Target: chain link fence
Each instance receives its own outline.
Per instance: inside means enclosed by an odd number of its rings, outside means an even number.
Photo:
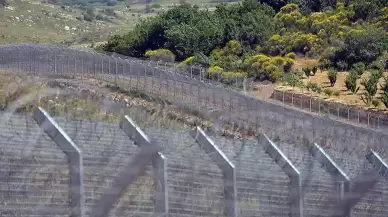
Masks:
[[[280,101],[285,104],[290,105],[297,108],[302,109],[320,114],[325,114],[336,118],[340,118],[345,121],[361,125],[372,128],[381,129],[386,129],[388,125],[388,119],[386,114],[380,111],[366,110],[362,109],[352,106],[348,106],[341,103],[335,102],[331,102],[322,100],[316,97],[307,96],[302,94],[295,93],[279,90],[275,90],[271,98],[275,100]]]
[[[36,109],[32,117],[5,112],[0,124],[2,140],[0,163],[4,166],[1,172],[1,192],[5,192],[0,209],[3,216],[175,216],[179,217],[190,216],[280,216],[386,216],[387,180],[386,152],[382,141],[386,141],[387,135],[381,132],[344,124],[321,116],[314,116],[288,107],[257,100],[239,92],[250,81],[237,79],[234,86],[227,86],[215,80],[208,80],[203,70],[184,71],[178,67],[131,59],[126,57],[37,45],[13,45],[0,47],[0,64],[3,69],[22,74],[80,81],[86,84],[91,80],[103,81],[114,84],[112,88],[162,100],[166,105],[177,105],[212,122],[212,131],[198,127],[188,130],[173,130],[163,128],[164,123],[143,113],[144,107],[133,111],[126,110],[118,123],[76,119],[72,117],[52,116],[42,108]],[[227,138],[222,136],[228,130],[255,137],[255,139]],[[66,113],[80,113],[74,109]],[[109,111],[114,108],[110,103]]]

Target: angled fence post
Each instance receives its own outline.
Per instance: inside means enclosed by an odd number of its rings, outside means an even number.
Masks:
[[[366,157],[370,163],[371,163],[378,173],[380,175],[385,178],[388,172],[388,164],[380,157],[378,153],[371,149],[366,155]]]
[[[209,137],[205,133],[200,127],[196,127],[196,129],[192,130],[190,134],[196,141],[205,152],[217,165],[222,171],[224,178],[225,188],[224,186],[225,200],[225,217],[237,217],[237,194],[236,179],[236,175],[235,166]]]
[[[291,190],[290,188],[291,195],[292,217],[303,217],[303,203],[302,184],[300,171],[299,171],[285,155],[264,133],[259,138],[259,145],[260,143],[267,154],[268,154],[291,179]]]
[[[71,217],[83,217],[84,197],[84,186],[83,179],[84,181],[83,159],[81,150],[71,139],[65,132],[56,122],[43,108],[38,107],[34,114],[34,119],[38,124],[51,138],[67,156],[69,161],[70,185],[71,201],[70,199],[71,211]]]
[[[155,211],[158,217],[167,217],[169,208],[168,205],[168,199],[167,176],[167,159],[161,152],[157,152],[157,157],[152,159],[152,163],[154,168],[156,180],[156,188],[155,199],[156,197],[155,206]],[[134,122],[130,117],[126,115],[120,122],[120,127],[124,132],[128,136],[134,141],[136,145],[142,148],[152,147],[152,145],[150,141],[143,132]]]
[[[312,156],[314,156],[317,161],[322,164],[325,170],[337,179],[335,180],[340,182],[338,183],[337,184],[337,192],[339,193],[338,202],[341,201],[345,200],[345,196],[350,190],[350,179],[345,173],[332,159],[318,144],[314,143],[310,149],[310,152]],[[350,210],[347,212],[350,213]]]

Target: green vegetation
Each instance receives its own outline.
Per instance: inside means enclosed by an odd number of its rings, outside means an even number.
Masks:
[[[386,61],[380,61],[388,47],[388,35],[385,31],[388,25],[388,3],[377,0],[368,0],[369,4],[373,5],[369,11],[362,10],[364,4],[358,0],[348,2],[323,0],[303,1],[298,6],[297,1],[287,0],[266,1],[245,0],[235,4],[219,4],[214,11],[204,10],[194,5],[184,4],[175,7],[154,17],[143,20],[131,31],[126,34],[113,36],[102,48],[107,51],[114,52],[136,57],[145,57],[146,52],[150,50],[166,49],[172,52],[181,65],[200,65],[204,67],[211,67],[210,74],[216,69],[217,73],[236,72],[245,72],[248,76],[263,80],[270,80],[274,82],[285,79],[285,75],[291,72],[297,56],[301,56],[319,59],[319,64],[303,70],[307,77],[314,76],[319,68],[321,71],[331,68],[328,78],[332,86],[336,83],[337,71],[341,72],[353,68],[360,77],[367,66],[381,70],[387,65],[377,64]]]

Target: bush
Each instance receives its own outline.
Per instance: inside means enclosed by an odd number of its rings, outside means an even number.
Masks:
[[[373,99],[372,101],[372,105],[377,108],[380,107],[381,101],[378,99]]]
[[[302,70],[308,79],[310,77],[311,73],[311,69],[308,67],[303,67]]]
[[[365,104],[369,106],[372,101],[373,97],[375,96],[377,92],[378,76],[375,74],[371,73],[368,79],[364,79],[361,83],[364,87],[365,91],[364,91],[362,96],[361,97]]]
[[[337,97],[340,95],[341,91],[339,90],[333,90],[333,95]]]
[[[322,88],[316,83],[310,82],[308,82],[306,86],[307,90],[315,92],[320,93],[322,92]]]
[[[358,86],[357,88],[357,81],[358,75],[357,71],[353,69],[354,70],[351,70],[346,78],[345,83],[346,88],[354,94],[358,92],[359,88]]]
[[[337,69],[341,71],[345,71],[348,67],[348,64],[344,61],[340,61],[336,63]]]
[[[318,71],[318,67],[317,66],[313,66],[312,70],[312,74],[314,77],[317,71]]]
[[[173,61],[175,60],[175,56],[170,50],[164,49],[158,49],[154,50],[148,50],[145,54],[144,56],[148,58],[153,61],[174,62]]]
[[[328,70],[328,74],[327,75],[330,83],[332,87],[333,87],[336,82],[337,78],[337,76],[338,72],[333,68],[331,68]]]
[[[329,96],[329,97],[333,95],[333,90],[330,88],[325,88],[323,91],[325,95]]]
[[[381,88],[383,92],[380,98],[383,104],[388,108],[388,77],[384,77],[384,81],[383,85],[380,85]]]
[[[293,52],[289,52],[291,53],[287,53],[286,56],[288,58],[294,59],[295,61],[296,57],[296,54]]]
[[[220,76],[223,71],[223,68],[222,68],[218,66],[213,66],[209,68],[207,72],[208,72],[208,78],[215,78],[219,76]]]
[[[281,80],[284,74],[283,72],[279,70],[274,70],[276,71],[272,71],[269,76],[269,80],[273,82],[275,82]]]
[[[370,69],[377,70],[383,72],[385,68],[385,62],[384,62],[380,60],[375,60],[377,61],[374,61],[370,64],[368,68]]]
[[[364,63],[362,62],[358,62],[354,64],[353,63],[352,69],[356,71],[354,72],[356,72],[358,76],[361,76],[364,72],[366,69],[366,67]]]
[[[297,73],[293,72],[292,72],[285,74],[283,77],[283,83],[286,85],[288,85],[292,87],[298,87],[302,85],[303,83],[300,79],[300,78]]]

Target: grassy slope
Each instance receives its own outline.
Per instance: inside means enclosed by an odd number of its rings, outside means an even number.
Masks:
[[[138,3],[130,4],[126,2],[120,2],[115,6],[110,6],[94,5],[95,14],[102,14],[106,16],[103,10],[109,8],[114,9],[116,16],[107,16],[108,20],[101,21],[95,20],[91,22],[77,20],[76,18],[82,14],[81,10],[77,8],[69,8],[63,9],[60,5],[44,4],[37,0],[12,0],[9,7],[5,8],[0,8],[0,44],[17,43],[58,43],[66,41],[81,47],[87,47],[94,43],[98,44],[105,41],[113,35],[126,33],[142,18],[153,16],[158,12],[165,10],[179,2],[178,0],[156,0],[151,5],[158,5],[161,7],[155,7],[152,12],[146,13],[145,10],[146,5],[143,3]],[[214,7],[214,4],[209,4],[209,0],[197,0],[189,2],[205,7]],[[67,25],[70,29],[66,30]]]
[[[130,12],[123,12],[125,8],[122,4],[114,7],[118,15],[117,17],[109,16],[109,21],[99,21],[95,20],[91,22],[77,20],[76,18],[82,14],[81,10],[76,8],[64,9],[59,5],[43,4],[36,0],[30,0],[26,1],[20,0],[14,0],[9,7],[0,9],[1,18],[0,21],[0,43],[4,44],[9,43],[57,43],[65,41],[69,41],[79,43],[84,42],[91,43],[92,40],[96,42],[105,40],[112,35],[118,33],[127,31],[142,17],[153,15],[153,13],[143,14],[141,10]],[[103,13],[104,7],[95,7],[96,14]],[[66,30],[67,25],[70,29]]]

